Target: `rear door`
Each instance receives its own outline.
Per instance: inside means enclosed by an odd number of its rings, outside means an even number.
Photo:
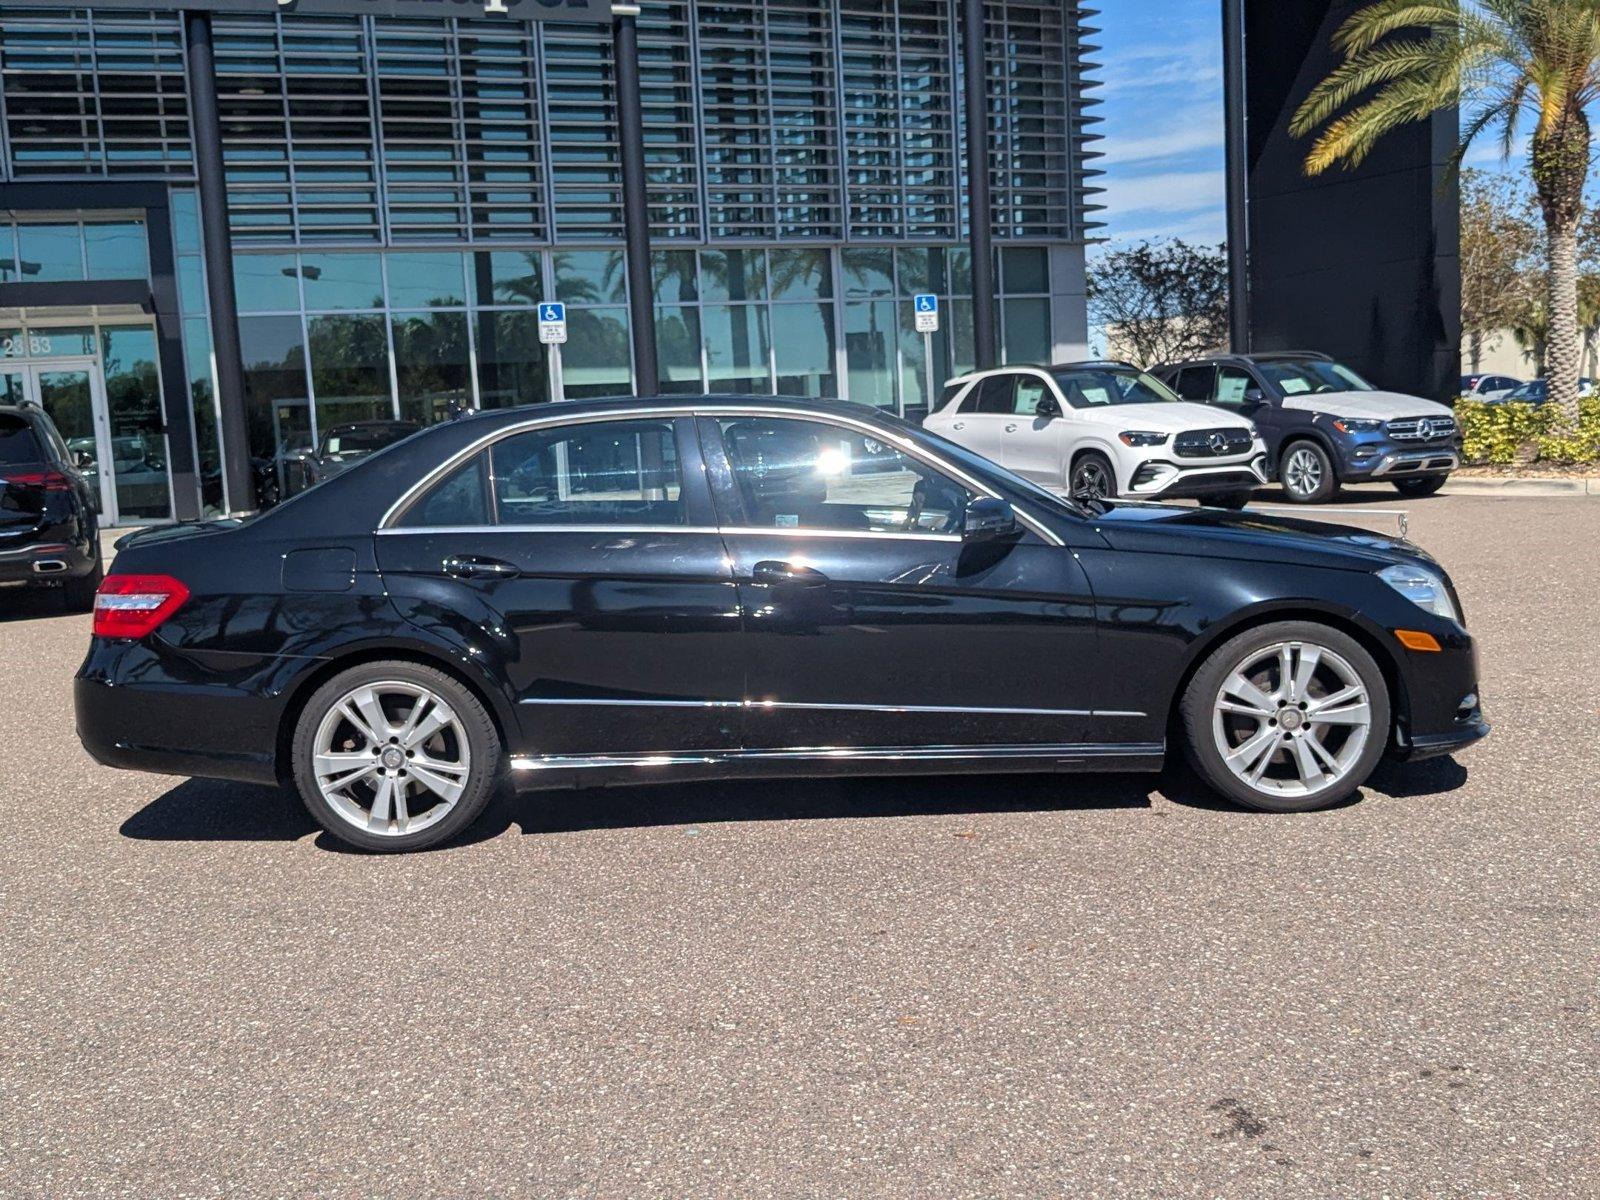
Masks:
[[[950,423],[948,436],[954,441],[998,463],[1002,461],[1004,428],[1012,419],[1015,377],[1008,373],[981,378],[968,392]]]
[[[378,557],[387,587],[404,614],[506,678],[518,701],[520,752],[534,756],[687,751],[736,748],[744,680],[737,589],[719,536],[698,455],[692,418],[616,416],[555,424],[547,421],[509,432],[452,471],[378,535]]]

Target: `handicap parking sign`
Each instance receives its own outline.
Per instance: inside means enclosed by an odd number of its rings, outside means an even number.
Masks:
[[[913,299],[914,314],[916,331],[920,333],[933,333],[939,330],[939,302],[936,294],[916,294]]]
[[[568,339],[567,322],[564,303],[546,302],[538,306],[538,329],[540,342],[544,344],[564,344]]]

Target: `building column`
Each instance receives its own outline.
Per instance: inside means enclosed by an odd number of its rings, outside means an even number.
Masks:
[[[1229,324],[1231,349],[1236,353],[1248,353],[1251,348],[1247,203],[1246,66],[1244,28],[1244,0],[1222,0],[1225,112],[1226,231],[1229,275]]]
[[[973,302],[975,366],[980,370],[998,365],[995,312],[995,275],[991,224],[992,218],[986,84],[984,0],[962,0],[964,88],[964,112],[966,132],[968,221]]]
[[[199,213],[206,270],[206,281],[221,422],[220,434],[222,467],[229,509],[238,514],[256,509],[245,408],[244,375],[234,283],[233,262],[210,14],[193,10],[185,13],[187,86],[190,104]]]
[[[613,4],[614,56],[630,322],[636,388],[641,396],[654,396],[661,390],[655,334],[648,205],[639,70],[637,21],[638,5]]]

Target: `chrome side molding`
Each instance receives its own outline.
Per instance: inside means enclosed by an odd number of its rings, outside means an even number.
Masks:
[[[522,755],[511,758],[511,769],[518,771],[613,768],[646,768],[675,766],[822,761],[887,762],[969,762],[1023,760],[1063,760],[1110,759],[1159,756],[1166,750],[1163,743],[1129,743],[926,746],[922,747],[825,747],[778,749],[691,751],[598,755]]]

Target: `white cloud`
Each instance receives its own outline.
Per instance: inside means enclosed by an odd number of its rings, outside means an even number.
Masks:
[[[1201,208],[1219,206],[1224,200],[1224,177],[1220,170],[1158,172],[1142,175],[1110,175],[1099,181],[1105,191],[1095,200],[1118,220],[1125,220],[1130,213],[1187,213]]]
[[[1129,164],[1174,157],[1201,151],[1221,153],[1223,148],[1222,113],[1218,110],[1215,121],[1196,121],[1187,125],[1140,137],[1109,136],[1094,147],[1104,156],[1096,165],[1113,170]]]

